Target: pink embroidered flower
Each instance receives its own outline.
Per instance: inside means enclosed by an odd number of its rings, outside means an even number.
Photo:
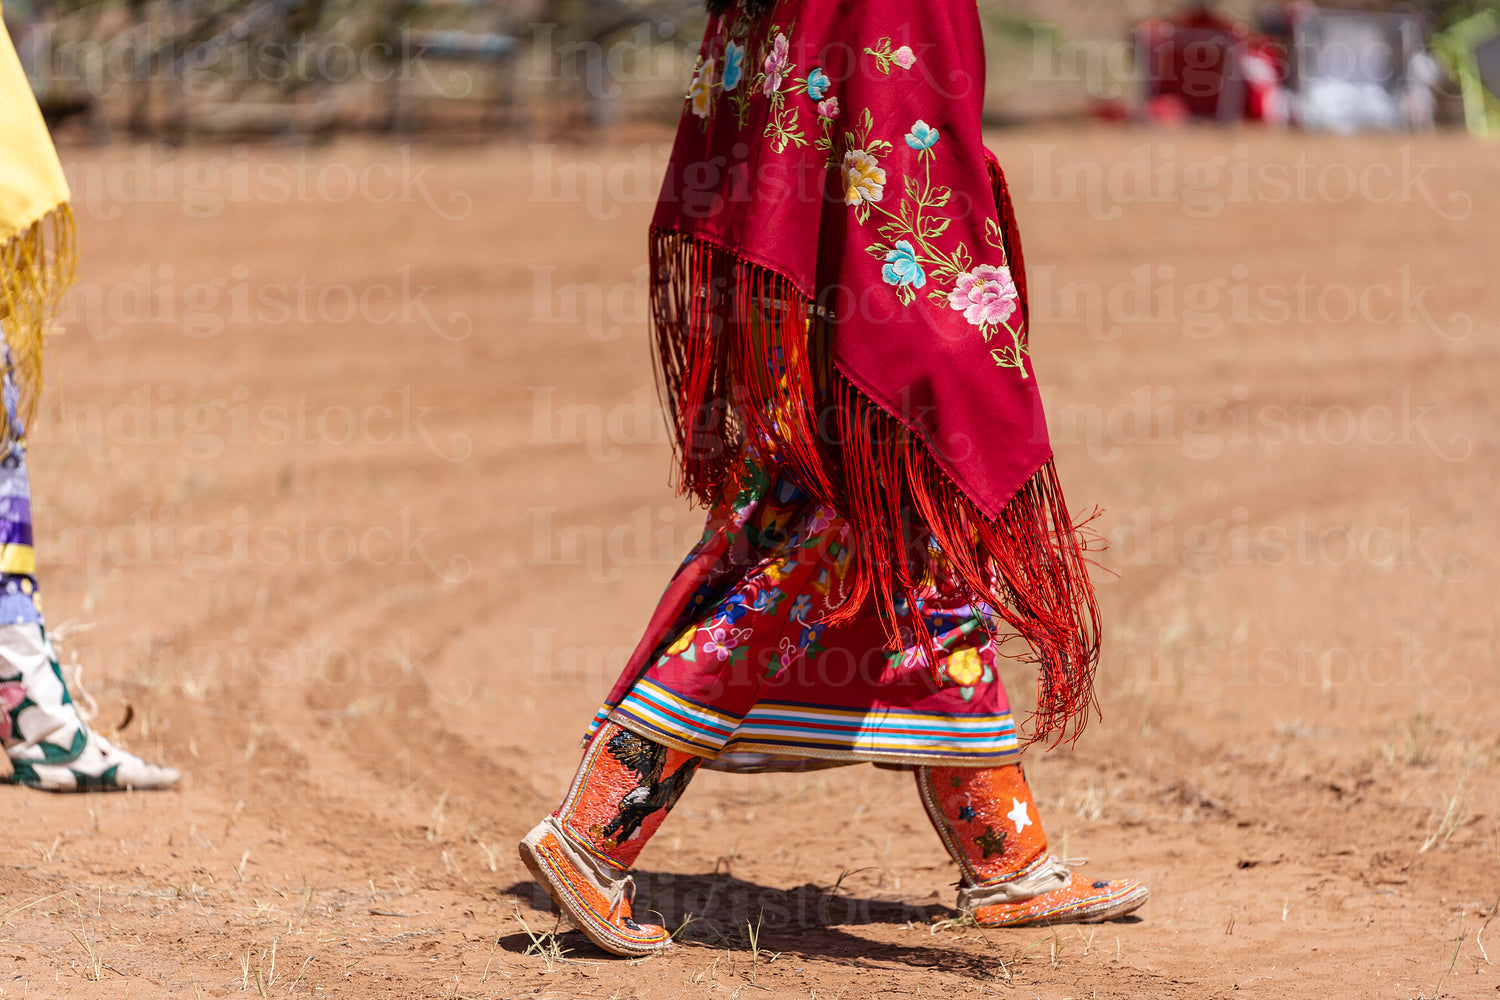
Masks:
[[[1002,266],[981,265],[958,275],[954,289],[948,294],[948,304],[953,310],[962,312],[969,323],[976,326],[1000,325],[1014,313],[1019,298],[1009,268]]]
[[[809,517],[807,528],[808,536],[815,536],[825,531],[832,526],[835,513],[833,508],[819,505],[815,507]]]
[[[904,70],[910,69],[916,63],[916,55],[909,46],[904,45],[895,50],[892,56],[893,62]]]
[[[839,103],[837,97],[830,97],[816,104],[817,113],[823,118],[831,121],[837,119],[840,113]]]
[[[10,713],[26,699],[26,691],[24,685],[17,681],[0,683],[0,739],[7,741],[12,738],[12,725]]]
[[[785,35],[779,32],[772,45],[771,51],[764,61],[764,70],[766,77],[763,87],[764,96],[769,97],[781,88],[789,63],[789,41]]]
[[[711,639],[705,642],[703,648],[705,653],[715,654],[720,661],[728,659],[736,645],[734,641],[728,637],[727,629],[717,628],[710,631]]]

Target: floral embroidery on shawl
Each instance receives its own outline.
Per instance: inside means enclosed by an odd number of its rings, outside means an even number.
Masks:
[[[796,23],[759,30],[737,10],[723,20],[720,35],[697,62],[687,96],[689,112],[705,122],[716,113],[718,100],[726,93],[738,127],[744,129],[756,98],[770,101],[764,133],[776,153],[808,144],[798,105],[788,99],[804,94],[813,107],[820,133],[813,145],[829,153],[828,166],[840,170],[845,202],[863,225],[874,214],[880,216],[877,230],[883,241],[868,244],[867,251],[881,261],[880,274],[903,306],[911,306],[923,289],[932,307],[958,311],[987,344],[1003,331],[1009,341],[989,350],[998,367],[1016,369],[1024,379],[1029,348],[999,223],[986,219],[986,245],[977,251],[998,261],[978,260],[963,240],[946,246],[940,241],[953,220],[943,212],[953,198],[951,187],[933,183],[931,170],[942,137],[940,131],[919,118],[901,138],[922,163],[923,177],[900,177],[901,195],[891,210],[882,205],[892,179],[882,161],[895,147],[889,139],[871,137],[875,124],[870,108],[861,109],[856,126],[843,133],[841,155],[833,130],[842,110],[833,82],[822,67],[812,67],[804,77],[796,78],[790,43]],[[882,76],[917,65],[914,49],[883,37],[863,50]],[[747,58],[756,69],[746,86],[742,87]]]

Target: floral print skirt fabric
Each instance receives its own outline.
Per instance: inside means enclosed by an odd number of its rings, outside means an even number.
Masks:
[[[17,410],[18,392],[9,372],[0,377],[0,400],[3,404],[14,435],[0,435],[0,625],[40,625],[42,621],[36,579],[36,561],[34,553],[30,488],[24,438]],[[9,353],[5,352],[1,360],[9,366]]]
[[[940,647],[941,671],[933,671],[921,648],[887,649],[887,629],[870,601],[848,622],[825,624],[827,613],[843,604],[852,581],[849,525],[829,509],[813,503],[783,467],[751,465],[739,494],[712,510],[704,538],[689,556],[663,599],[663,609],[675,598],[682,608],[660,633],[656,647],[638,676],[622,678],[591,723],[590,734],[607,720],[662,744],[705,758],[704,767],[722,770],[798,770],[860,761],[988,767],[1015,762],[1020,755],[1016,727],[996,666],[1000,656],[982,610],[926,592],[914,606],[898,605],[898,616],[922,615]]]

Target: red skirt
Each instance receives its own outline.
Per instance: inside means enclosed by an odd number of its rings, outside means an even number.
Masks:
[[[852,620],[830,625],[822,620],[848,596],[851,527],[829,508],[814,504],[785,471],[750,465],[745,486],[711,510],[705,535],[671,582],[634,657],[590,725],[590,734],[606,719],[660,743],[706,758],[704,766],[724,770],[792,770],[866,761],[896,764],[990,767],[1015,762],[1021,749],[1006,694],[996,668],[1000,654],[988,610],[943,597],[930,589],[919,591],[915,605],[897,604],[898,622],[920,614],[938,645],[937,670],[914,639],[899,649],[887,648],[888,628],[869,601]]]

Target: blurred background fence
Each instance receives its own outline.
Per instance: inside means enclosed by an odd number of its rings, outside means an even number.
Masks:
[[[640,120],[672,121],[693,67],[705,16],[698,0],[9,0],[3,15],[53,126],[102,142],[121,134],[181,141],[194,136],[269,136],[303,140],[352,131],[550,139]],[[988,110],[994,123],[1085,115],[1155,120],[1256,118],[1330,128],[1421,128],[1435,119],[1487,130],[1500,77],[1500,13],[1493,5],[1460,3],[1260,3],[1184,4],[1178,0],[986,0],[980,6],[990,46]]]

